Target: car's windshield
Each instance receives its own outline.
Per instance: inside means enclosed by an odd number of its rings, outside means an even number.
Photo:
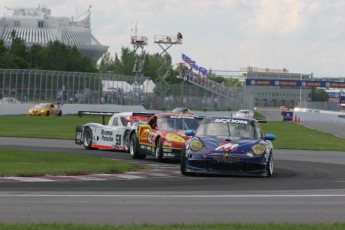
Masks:
[[[157,124],[159,129],[170,130],[195,130],[198,128],[200,121],[197,117],[190,116],[176,115],[172,115],[170,116],[162,117],[158,118]]]
[[[245,138],[261,138],[261,130],[255,122],[250,122],[249,120],[233,119],[205,119],[200,125],[196,133],[197,136],[226,136]]]

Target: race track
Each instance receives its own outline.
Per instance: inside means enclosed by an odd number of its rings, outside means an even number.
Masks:
[[[146,223],[264,223],[270,222],[281,223],[327,223],[344,222],[345,198],[345,153],[279,150],[274,151],[275,172],[271,178],[202,176],[188,177],[180,175],[177,162],[168,162],[160,164],[151,159],[136,161],[131,160],[129,154],[125,153],[106,151],[86,151],[80,146],[75,145],[73,141],[55,140],[44,140],[25,138],[10,138],[0,137],[0,148],[20,149],[61,152],[73,154],[84,154],[145,164],[150,164],[157,171],[150,177],[125,177],[107,180],[95,180],[91,179],[67,182],[0,182],[0,223],[89,223],[116,224],[135,223],[139,224]],[[164,173],[160,172],[161,168],[165,169]]]

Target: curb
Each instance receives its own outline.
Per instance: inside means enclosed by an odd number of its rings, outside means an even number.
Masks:
[[[115,174],[94,174],[78,175],[74,175],[68,176],[70,175],[52,176],[48,175],[31,177],[0,177],[0,183],[15,182],[67,182],[90,181],[96,181],[119,180],[133,180],[144,179],[159,178],[174,177],[181,176],[181,174],[177,167],[159,166],[147,171],[130,172]]]

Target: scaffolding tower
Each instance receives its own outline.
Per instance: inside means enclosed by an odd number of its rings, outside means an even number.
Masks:
[[[162,51],[158,56],[158,59],[161,65],[160,68],[158,68],[156,72],[158,76],[159,81],[157,84],[157,89],[161,95],[165,95],[168,90],[170,89],[170,85],[166,82],[166,79],[172,74],[172,70],[170,65],[171,61],[171,57],[167,51],[170,48],[174,45],[181,45],[182,43],[182,38],[178,37],[177,35],[175,36],[159,35],[155,35],[154,38],[154,43],[158,44]]]
[[[144,74],[143,69],[144,71],[145,56],[145,52],[144,48],[147,44],[148,40],[146,36],[138,36],[137,33],[137,26],[135,23],[134,29],[132,26],[131,44],[133,45],[134,49],[135,60],[132,72],[134,73],[135,79],[134,83],[133,84],[133,91],[138,94],[139,102],[140,104],[140,91],[141,93],[140,86],[139,81],[137,80],[142,78]]]

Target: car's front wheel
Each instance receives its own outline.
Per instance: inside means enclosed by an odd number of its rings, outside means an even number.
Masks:
[[[130,131],[127,130],[124,135],[124,144],[125,152],[129,152],[130,146]]]
[[[84,129],[83,136],[83,145],[85,149],[92,149],[91,144],[92,146],[92,132],[91,128],[87,127]]]
[[[180,164],[180,170],[182,174],[188,176],[192,174],[189,172],[187,172],[187,168],[186,161],[187,160],[185,148],[184,147],[181,153]]]
[[[138,142],[137,138],[134,133],[132,136],[131,134],[130,140],[129,151],[132,158],[133,159],[143,159],[147,156],[146,155],[142,154],[141,155],[138,147]]]
[[[155,156],[157,161],[160,162],[163,160],[163,150],[161,138],[158,138],[156,143]]]
[[[273,161],[273,157],[272,152],[269,156],[269,157],[268,161],[266,165],[266,169],[264,175],[265,177],[269,177],[272,176],[274,167]]]

